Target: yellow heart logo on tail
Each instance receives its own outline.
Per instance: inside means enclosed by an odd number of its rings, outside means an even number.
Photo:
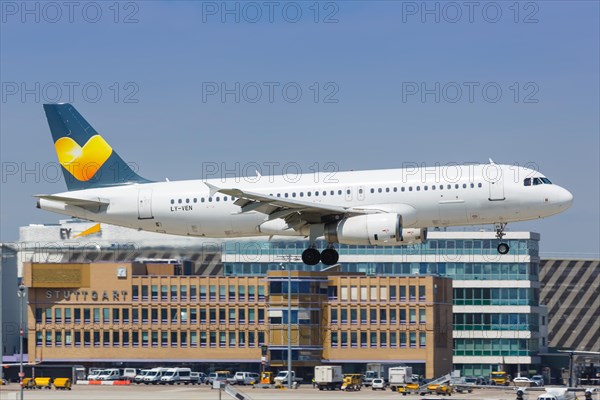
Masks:
[[[87,181],[91,179],[112,154],[112,149],[108,143],[99,135],[93,135],[83,147],[78,144],[72,139],[68,137],[63,137],[55,142],[55,147],[60,164],[76,178],[80,181]]]

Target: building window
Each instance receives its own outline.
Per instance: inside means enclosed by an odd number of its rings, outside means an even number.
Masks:
[[[400,332],[400,348],[406,348],[407,346],[407,333],[405,332]]]
[[[187,285],[184,285],[180,286],[180,300],[183,301],[187,301]]]
[[[416,313],[416,309],[412,308],[410,308],[409,311],[409,315],[410,321],[409,319],[410,324],[416,324],[417,320]]]
[[[248,300],[250,301],[254,301],[255,299],[255,286],[252,285],[248,287]]]
[[[409,301],[412,302],[416,301],[416,287],[412,285],[410,285],[409,288]]]
[[[380,347],[383,348],[387,348],[387,333],[385,332],[380,332]]]
[[[142,301],[147,301],[148,299],[148,286],[146,285],[142,285]]]
[[[370,332],[370,347],[373,348],[377,347],[377,332]]]
[[[391,331],[390,334],[390,338],[389,345],[390,343],[390,348],[396,348],[397,346],[397,334],[395,331]]]
[[[127,308],[123,309],[122,310],[122,315],[123,323],[129,323],[129,309],[125,309]]]
[[[197,324],[197,310],[195,307],[191,307],[193,308],[190,308],[190,324]]]
[[[72,333],[70,330],[66,330],[68,331],[65,331],[65,346],[72,346]]]
[[[152,285],[151,288],[151,300],[153,301],[157,301],[158,299],[158,285]]]
[[[139,286],[135,285],[133,285],[132,288],[132,300],[135,301],[139,300]]]
[[[401,302],[405,302],[406,300],[406,286],[401,286],[399,287],[400,293],[400,300]]]
[[[197,347],[198,345],[197,339],[198,340],[197,336],[197,332],[195,331],[191,331],[190,334],[190,347]]]
[[[416,332],[411,332],[409,333],[410,341],[410,348],[416,348],[417,343],[416,342],[417,338],[416,337]]]
[[[123,331],[122,334],[122,343],[123,347],[128,347],[130,346],[129,333],[128,331]]]
[[[47,325],[52,324],[53,319],[52,318],[52,308],[46,308],[45,311],[45,322]]]
[[[166,285],[161,285],[161,300],[164,301],[168,301],[168,286]]]
[[[366,324],[367,322],[367,310],[365,308],[361,308],[360,311],[360,316],[361,324]]]
[[[246,342],[245,339],[245,332],[239,331],[238,334],[238,347],[245,347]]]
[[[161,334],[161,347],[168,347],[169,343],[168,342],[168,332],[164,331],[162,331]]]
[[[171,331],[170,340],[171,338],[170,345],[172,347],[178,347],[179,343],[178,338],[178,332],[176,331]]]
[[[419,332],[419,347],[422,348],[426,348],[426,333],[424,332]]]
[[[99,324],[100,322],[100,308],[94,308],[93,310],[94,322]]]
[[[58,307],[56,308],[55,309],[55,320],[54,322],[58,324],[62,323],[62,309]]]
[[[103,346],[106,347],[110,347],[110,332],[108,331],[104,331],[102,337],[103,335]]]
[[[118,347],[120,346],[119,331],[113,331],[112,334],[112,343],[113,347]]]
[[[148,315],[149,313],[147,308],[142,308],[142,324],[148,324]]]
[[[176,285],[171,285],[170,290],[170,300],[173,301],[177,301],[177,296],[178,292],[177,287]]]
[[[207,347],[207,334],[205,331],[201,331],[200,334],[200,347]]]
[[[120,323],[119,312],[120,314],[120,309],[116,308],[113,308],[112,311],[112,322],[114,325],[118,325]]]
[[[201,285],[200,288],[200,301],[204,301],[206,300],[206,296],[207,292],[206,291],[206,287],[205,285]]]
[[[197,287],[194,285],[190,285],[190,300],[192,301],[196,301],[197,299]]]
[[[426,324],[426,309],[422,308],[420,309],[419,310],[419,323],[422,324]]]
[[[426,288],[424,285],[420,285],[419,288],[419,301],[425,301],[426,299]]]

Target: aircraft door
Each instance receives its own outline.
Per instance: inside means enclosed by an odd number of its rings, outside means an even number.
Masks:
[[[504,180],[503,171],[501,166],[492,163],[485,166],[483,170],[483,174],[484,180],[488,183],[489,187],[489,201],[500,201],[505,200],[504,185]]]
[[[501,177],[495,181],[489,181],[489,200],[492,201],[500,201],[505,200],[504,187],[504,179]]]
[[[140,189],[138,192],[138,219],[153,219],[152,206],[152,189]]]

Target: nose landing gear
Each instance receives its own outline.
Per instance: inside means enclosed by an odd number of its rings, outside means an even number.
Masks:
[[[496,223],[495,226],[496,234],[496,238],[502,241],[503,236],[505,236],[504,230],[507,224],[505,223]],[[498,253],[503,255],[508,253],[510,249],[509,245],[506,243],[502,243],[502,242],[498,244],[497,249]]]

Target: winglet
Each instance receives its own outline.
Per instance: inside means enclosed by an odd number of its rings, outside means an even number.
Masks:
[[[490,164],[494,165],[495,163],[490,157],[489,160]]]
[[[210,194],[211,197],[218,192],[219,192],[220,188],[217,187],[207,182],[204,182],[205,185],[209,188]]]

